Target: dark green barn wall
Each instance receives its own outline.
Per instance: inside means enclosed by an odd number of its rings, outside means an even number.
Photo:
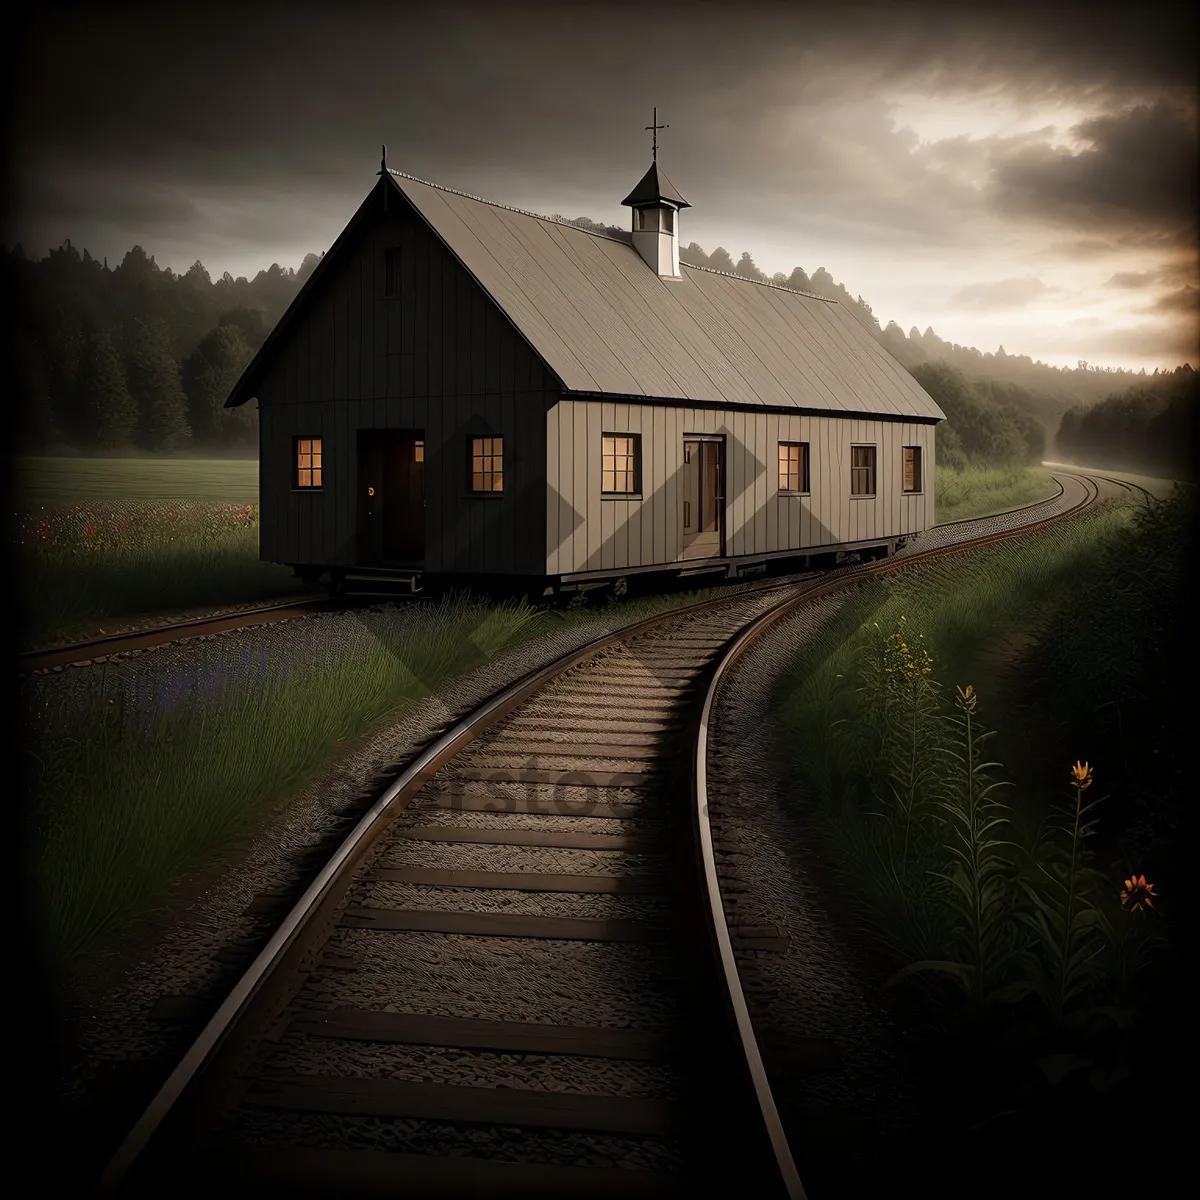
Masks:
[[[358,429],[425,429],[427,572],[545,575],[546,563],[546,409],[558,399],[557,383],[496,306],[402,197],[391,191],[377,218],[369,216],[343,263],[333,263],[285,339],[258,389],[261,431],[260,490],[262,559],[284,563],[354,565],[357,510],[356,446]],[[504,436],[505,489],[501,498],[472,498],[467,494],[466,438],[483,434]],[[293,489],[292,439],[297,434],[323,437],[324,485],[320,494]],[[384,299],[385,252],[394,247],[402,251],[400,297]]]

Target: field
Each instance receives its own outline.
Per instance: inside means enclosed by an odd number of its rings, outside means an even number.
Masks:
[[[203,459],[146,457],[112,459],[80,457],[30,457],[17,461],[17,493],[25,511],[56,511],[80,506],[173,501],[258,504],[258,464],[256,459]]]
[[[937,466],[935,508],[938,523],[943,524],[1004,511],[1030,504],[1057,494],[1057,488],[1048,471],[1041,467],[1015,467],[964,470],[961,475],[949,467]]]

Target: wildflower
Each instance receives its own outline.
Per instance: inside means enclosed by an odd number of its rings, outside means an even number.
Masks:
[[[1078,760],[1071,770],[1072,782],[1082,790],[1090,786],[1092,782],[1092,772],[1089,764],[1081,763]]]
[[[1144,904],[1148,909],[1153,907],[1152,898],[1156,895],[1153,885],[1146,882],[1144,875],[1135,875],[1125,880],[1124,887],[1119,895],[1122,906],[1129,906],[1131,911],[1138,911]]]
[[[957,687],[957,702],[962,709],[969,714],[974,713],[976,708],[977,700],[977,696],[972,685],[967,685],[965,690],[961,687]]]

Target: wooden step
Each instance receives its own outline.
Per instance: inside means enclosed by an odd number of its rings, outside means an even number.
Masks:
[[[503,913],[484,913],[355,907],[349,907],[343,912],[340,924],[349,928],[364,928],[393,932],[432,932],[457,935],[607,942],[640,942],[660,940],[661,933],[644,921],[628,919],[586,919]]]
[[[635,853],[652,852],[664,848],[661,839],[639,835],[609,834],[531,829],[457,827],[446,825],[429,825],[410,828],[399,832],[398,836],[412,841],[443,842],[467,844],[501,845],[588,850],[608,850]]]
[[[455,777],[462,780],[552,784],[557,786],[615,788],[644,786],[647,781],[647,772],[614,772],[583,770],[571,770],[471,767],[463,767],[455,769]]]
[[[627,804],[592,801],[578,802],[561,799],[498,796],[489,791],[473,793],[465,789],[452,787],[448,791],[435,793],[428,807],[444,810],[479,812],[514,813],[537,815],[581,817],[604,819],[638,819],[646,816],[646,806],[642,804]]]
[[[561,874],[468,870],[416,867],[383,867],[377,867],[366,874],[365,879],[449,888],[590,894],[655,894],[663,891],[663,882],[656,877],[645,873],[622,876],[591,874]]]
[[[608,1200],[626,1196],[635,1200],[685,1196],[683,1180],[671,1174],[619,1168],[593,1168],[460,1157],[442,1157],[377,1151],[290,1147],[247,1146],[239,1149],[208,1149],[186,1168],[188,1177],[203,1180],[208,1194],[248,1194],[307,1198],[339,1196],[376,1200],[410,1197],[425,1200],[551,1200]]]
[[[427,1045],[526,1054],[567,1055],[636,1061],[659,1061],[672,1051],[673,1041],[668,1032],[569,1026],[374,1011],[354,1008],[340,1008],[332,1011],[306,1012],[291,1019],[288,1030],[308,1036],[396,1044]]]
[[[296,1075],[254,1082],[243,1097],[242,1104],[281,1110],[334,1113],[429,1120],[583,1130],[642,1136],[671,1136],[681,1131],[681,1114],[675,1104],[662,1100],[505,1088],[472,1087],[371,1078]]]

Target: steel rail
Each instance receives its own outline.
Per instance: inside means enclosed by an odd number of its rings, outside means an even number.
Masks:
[[[205,628],[220,625],[224,628],[236,628],[240,624],[252,624],[255,617],[267,614],[280,614],[293,609],[300,615],[306,615],[306,611],[321,611],[321,606],[332,606],[327,596],[228,611],[206,617],[198,617],[137,630],[127,630],[76,643],[24,652],[17,655],[18,674],[26,674],[56,665],[66,666],[93,658],[98,653],[107,655],[122,653],[117,647],[123,643],[132,644],[150,640],[156,644],[163,644],[202,633]]]
[[[693,768],[695,812],[703,878],[712,935],[743,1056],[757,1100],[764,1127],[774,1151],[779,1177],[789,1200],[806,1200],[806,1193],[790,1149],[769,1082],[740,977],[722,901],[710,815],[707,774],[710,723],[719,687],[735,663],[768,628],[805,605],[870,578],[907,568],[920,561],[1026,536],[1050,523],[1076,514],[1099,500],[1099,488],[1066,511],[1012,530],[1004,530],[909,556],[854,568],[835,579],[828,579],[785,599],[753,620],[729,640],[708,684],[700,717]]]
[[[779,580],[677,607],[606,634],[540,668],[535,669],[490,697],[424,748],[363,815],[281,923],[182,1057],[109,1161],[96,1186],[96,1195],[111,1195],[120,1186],[170,1112],[209,1063],[284,960],[294,956],[312,917],[335,901],[350,883],[350,873],[385,827],[388,814],[395,815],[446,761],[552,680],[612,646],[633,639],[679,617],[713,610],[751,593],[800,588],[798,592],[750,623],[729,645],[738,645],[747,631],[801,603],[889,570],[901,569],[926,558],[1020,536],[1080,511],[1098,498],[1099,488],[1089,495],[1085,486],[1085,498],[1065,511],[1010,530],[877,563],[840,568],[816,581]],[[715,878],[715,859],[705,882],[710,888],[710,910],[715,924],[724,929],[728,961],[732,964],[732,947],[717,889],[715,908],[711,901]],[[745,1008],[745,1000],[733,966],[731,999]],[[696,776],[698,788],[705,786],[702,763]],[[756,1044],[751,1051],[763,1072]],[[711,712],[711,689],[703,712]],[[707,723],[700,734],[707,746]],[[707,799],[702,810],[707,821]]]

